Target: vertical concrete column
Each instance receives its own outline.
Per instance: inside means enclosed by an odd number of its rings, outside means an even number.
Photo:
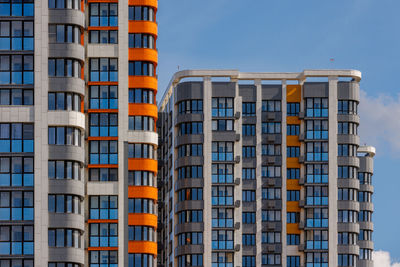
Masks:
[[[337,116],[337,91],[338,77],[334,76],[330,76],[329,79],[329,120],[328,124],[329,130],[329,142],[328,146],[329,156],[329,238],[329,266],[337,266],[337,218],[338,214],[337,207],[337,198],[338,194],[337,183]]]
[[[204,118],[203,127],[204,141],[203,145],[204,163],[203,172],[204,182],[203,193],[204,205],[203,218],[204,226],[203,243],[205,244],[204,249],[203,262],[204,266],[212,266],[212,256],[211,252],[212,234],[212,201],[211,203],[212,195],[211,167],[212,163],[211,160],[212,148],[211,150],[212,142],[212,88],[211,77],[207,76],[203,78],[203,92],[204,96],[203,102]]]
[[[287,170],[286,172],[287,164],[287,152],[286,148],[287,138],[286,134],[287,124],[287,95],[286,80],[282,80],[282,96],[281,107],[282,119],[281,123],[282,141],[281,151],[282,159],[281,171],[282,187],[281,191],[282,207],[282,223],[281,240],[282,246],[281,263],[282,267],[286,267],[287,261],[286,263],[287,251],[287,241],[286,237],[287,233],[286,224],[287,218],[286,220],[287,210],[287,195],[286,191],[287,191],[286,185],[287,179]]]

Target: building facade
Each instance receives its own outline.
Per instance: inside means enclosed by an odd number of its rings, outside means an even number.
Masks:
[[[156,153],[158,142],[155,124],[158,116],[156,103],[157,83],[156,73],[157,59],[156,41],[157,37],[157,0],[37,0],[9,1],[0,2],[0,212],[0,266],[96,267],[105,266],[155,266],[157,251],[156,235],[157,227],[157,164]]]
[[[357,131],[359,123],[358,113],[360,72],[348,70],[306,70],[300,73],[244,73],[226,70],[189,71],[175,73],[159,106],[159,122],[157,126],[160,138],[158,183],[159,191],[159,259],[161,266],[211,266],[215,267],[252,266],[320,267],[335,266],[373,266],[371,255],[373,250],[371,217],[373,210],[371,199],[373,191],[372,182],[374,147],[361,146]]]

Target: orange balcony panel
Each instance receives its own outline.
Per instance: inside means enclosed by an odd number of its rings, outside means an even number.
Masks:
[[[118,247],[88,247],[88,251],[107,251],[111,250],[112,251],[118,250]]]
[[[147,76],[129,76],[129,88],[143,88],[152,89],[156,91],[157,91],[158,86],[158,82],[156,78],[155,77]]]
[[[157,23],[149,21],[129,21],[129,25],[128,32],[131,33],[145,33],[154,35],[156,38],[158,34],[158,27]]]
[[[300,190],[301,188],[301,186],[299,184],[299,180],[297,179],[288,179],[286,183],[287,190]]]
[[[118,82],[108,82],[110,81],[104,82],[96,82],[90,81],[87,83],[90,87],[90,85],[118,85]]]
[[[301,85],[287,85],[287,102],[301,102]]]
[[[89,164],[88,166],[89,170],[91,168],[118,168],[118,164]]]
[[[128,225],[135,226],[148,226],[152,227],[156,229],[157,227],[157,216],[153,214],[135,213],[131,213],[129,214],[128,215]]]
[[[287,158],[287,168],[300,168],[300,166],[299,159],[297,158]]]
[[[144,198],[157,200],[158,198],[158,193],[157,188],[148,186],[128,186],[128,198]]]
[[[287,124],[296,124],[300,125],[300,121],[299,117],[295,116],[288,116],[287,119]]]
[[[157,66],[158,58],[158,51],[154,49],[144,48],[129,48],[129,60],[134,61],[149,61],[155,63]]]
[[[158,8],[158,1],[156,0],[128,0],[129,5],[142,6],[148,6],[152,7],[156,9]]]
[[[150,171],[156,173],[157,173],[157,160],[149,159],[139,159],[132,158],[128,159],[128,170],[135,170]]]
[[[158,117],[157,106],[153,104],[140,104],[130,103],[129,105],[129,109],[128,114],[131,116],[151,116],[149,117],[157,118]]]
[[[157,253],[157,244],[156,242],[144,241],[129,241],[128,246],[128,253],[138,253],[151,254],[156,255]]]
[[[287,136],[287,146],[300,146],[301,142],[300,144],[299,137],[297,136]]]
[[[287,212],[300,212],[299,202],[297,201],[287,201]]]
[[[299,224],[295,223],[288,223],[287,226],[287,234],[300,234],[301,232],[299,228]]]

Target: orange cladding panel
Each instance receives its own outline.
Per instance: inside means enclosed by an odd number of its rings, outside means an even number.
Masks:
[[[155,77],[147,76],[129,76],[129,88],[141,88],[154,89],[156,92],[158,87],[157,88],[158,83],[156,78]]]
[[[128,198],[145,198],[150,199],[157,200],[158,197],[158,193],[157,188],[148,186],[128,186]]]
[[[300,234],[301,232],[299,228],[299,225],[296,223],[291,223],[287,224],[287,234]]]
[[[152,7],[156,9],[158,8],[158,1],[156,0],[128,0],[128,4],[131,6],[131,5],[140,6],[148,6]]]
[[[287,201],[287,212],[300,212],[299,202],[297,201]]]
[[[156,229],[157,227],[157,216],[153,214],[137,213],[129,213],[128,216],[128,225],[135,225],[150,226]]]
[[[287,179],[286,183],[287,189],[288,190],[300,190],[299,180],[297,179]]]
[[[296,124],[300,125],[300,121],[299,117],[295,116],[288,116],[287,119],[287,124]]]
[[[301,102],[301,85],[287,85],[287,102]]]
[[[149,61],[155,63],[157,66],[158,58],[158,54],[157,50],[153,49],[145,48],[129,48],[129,60],[132,61]]]
[[[144,241],[129,241],[128,246],[128,253],[138,253],[151,254],[156,255],[157,253],[157,244],[156,242]]]
[[[128,161],[128,170],[134,170],[151,171],[155,173],[157,173],[157,160],[149,159],[143,159],[129,158]]]
[[[157,118],[158,117],[157,106],[153,104],[139,104],[133,103],[135,104],[130,103],[129,105],[129,109],[128,114],[131,116],[149,116],[155,118]]]
[[[297,136],[287,136],[287,146],[300,146],[301,142],[300,144],[299,137]]]
[[[128,32],[131,33],[144,33],[151,34],[155,36],[159,35],[158,34],[158,27],[156,23],[155,22],[147,21],[129,21],[129,25]]]
[[[287,168],[300,168],[300,166],[299,159],[297,158],[287,158]]]

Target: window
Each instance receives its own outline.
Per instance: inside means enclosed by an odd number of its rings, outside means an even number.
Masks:
[[[300,267],[300,256],[287,256],[287,267]]]
[[[306,173],[307,183],[328,183],[328,164],[307,164],[306,167]]]
[[[317,206],[324,205],[328,205],[328,187],[326,186],[307,186],[306,189],[306,204],[308,205]]]
[[[33,59],[33,55],[0,55],[0,84],[33,84],[34,79],[34,75],[33,70],[34,70]]]
[[[212,161],[233,161],[233,142],[212,142]]]
[[[358,240],[372,240],[372,231],[370,230],[366,230],[360,229],[360,232],[358,236]]]
[[[145,171],[129,171],[128,174],[128,185],[131,186],[154,186],[154,180],[155,176],[153,172]]]
[[[196,245],[203,244],[203,233],[201,232],[190,232],[186,233],[182,233],[178,234],[178,244],[179,246],[188,245]]]
[[[128,254],[128,266],[133,267],[153,267],[157,266],[154,264],[154,255],[150,254]]]
[[[343,245],[355,245],[357,244],[357,240],[359,240],[356,233],[344,232],[339,232],[338,235],[338,244]],[[361,229],[360,232],[362,231]]]
[[[56,9],[54,8],[61,9],[76,9],[80,10],[81,8],[81,2],[78,0],[49,0],[49,5],[48,3],[49,9]]]
[[[203,211],[201,210],[187,210],[179,212],[178,213],[178,220],[180,224],[185,223],[203,222]]]
[[[262,264],[265,265],[280,265],[281,263],[281,254],[262,254]]]
[[[82,171],[80,163],[75,161],[49,161],[48,164],[48,175],[49,179],[68,179],[81,180],[81,171]]]
[[[155,39],[153,35],[141,33],[129,33],[129,48],[144,48],[155,49]]]
[[[89,261],[90,267],[117,267],[118,265],[118,251],[116,250],[112,251],[102,250],[100,251],[89,251]],[[133,265],[128,265],[131,266]]]
[[[0,89],[0,105],[33,105],[34,96],[33,94],[33,90],[27,89]]]
[[[255,244],[255,234],[242,234],[242,242],[243,246],[254,246]]]
[[[118,247],[118,224],[116,223],[92,223],[90,224],[89,225],[89,246],[92,247]]]
[[[357,221],[358,213],[357,211],[349,210],[338,210],[338,222],[349,223],[356,223]],[[360,214],[362,212],[361,210]],[[360,221],[362,221],[361,219]]]
[[[242,267],[255,267],[256,265],[256,257],[254,256],[242,256]]]
[[[372,212],[370,211],[360,211],[358,214],[358,221],[361,222],[368,222],[372,221]],[[353,212],[355,212],[354,210]]]
[[[216,253],[218,252],[213,252],[212,255],[212,266],[227,267],[232,267],[233,265],[233,253],[222,252]]]
[[[344,188],[338,188],[338,200],[353,201],[357,201],[357,191],[356,189]]]
[[[279,188],[262,188],[262,199],[267,200],[274,200],[281,199],[281,189]]]
[[[156,155],[155,154],[156,151],[153,145],[149,144],[139,144],[135,143],[137,144],[128,144],[128,158],[140,158],[155,159]]]
[[[300,177],[300,169],[298,168],[287,168],[287,179],[299,179]]]
[[[12,255],[34,255],[34,231],[33,226],[20,226],[14,225],[12,226],[0,226],[0,254],[9,256]],[[0,261],[3,267],[4,261]],[[33,265],[28,265],[33,267]]]
[[[281,167],[279,166],[262,166],[262,178],[277,178],[281,177]]]
[[[34,125],[25,123],[0,123],[0,152],[34,152]]]
[[[130,198],[129,198],[128,201],[128,212],[131,213],[143,213],[156,214],[155,204],[153,199]]]
[[[118,169],[116,168],[90,168],[89,171],[89,181],[118,181]]]
[[[187,123],[183,123],[179,124],[178,129],[178,133],[179,135],[194,134],[203,134],[203,123],[201,122],[185,122]]]
[[[310,143],[306,143],[306,160],[309,161],[328,161],[328,142],[308,142]]]
[[[300,103],[289,103],[288,101],[287,106],[287,116],[299,116],[300,107]]]
[[[265,134],[277,134],[281,133],[281,123],[279,122],[263,122],[262,125],[262,133]]]
[[[129,241],[148,241],[155,242],[156,231],[155,230],[153,227],[143,226],[128,226],[128,233]]]
[[[152,7],[142,6],[129,6],[129,20],[140,20],[151,21],[155,21],[155,12],[153,8]]]
[[[93,43],[112,44],[117,44],[118,42],[118,31],[116,30],[90,30],[89,33],[89,43]]]
[[[338,103],[338,114],[358,114],[358,103],[357,101],[349,100],[339,100]]]
[[[133,89],[129,89],[129,103],[142,103],[153,104],[155,103],[154,98],[154,91],[149,89],[142,89],[137,88]]]
[[[114,137],[118,136],[118,114],[116,113],[90,113],[89,116],[90,132],[90,136],[94,136],[95,137],[99,136],[103,137],[108,136]]]
[[[212,130],[215,131],[230,131],[234,130],[234,124],[233,120],[227,120],[223,119],[215,120],[216,119],[212,120]]]
[[[306,233],[306,242],[305,240],[306,245],[306,249],[314,250],[328,250],[328,231],[326,230],[307,230]]]
[[[201,254],[188,254],[186,255],[182,255],[177,257],[178,259],[178,267],[195,266],[203,266],[203,255]]]
[[[90,3],[89,6],[89,26],[118,26],[118,4],[114,3]]]
[[[154,126],[155,124],[154,119],[153,117],[145,116],[129,116],[129,130],[134,130],[139,131],[137,130],[150,131],[155,131],[155,127]]]
[[[300,125],[294,124],[288,124],[287,127],[287,135],[290,136],[298,136],[300,133]]]
[[[233,117],[233,110],[234,112],[233,105],[233,98],[225,98],[221,97],[223,98],[212,98],[212,116],[215,117]]]
[[[338,122],[338,134],[346,134],[357,135],[358,133],[358,125],[357,123],[349,122]]]
[[[256,147],[254,146],[243,146],[242,149],[242,154],[243,158],[255,158],[256,156]]]
[[[372,193],[370,192],[359,191],[358,194],[358,201],[361,202],[371,202],[372,200]]]
[[[178,179],[191,178],[203,178],[203,166],[187,166],[179,168],[178,169]]]
[[[255,102],[243,102],[242,105],[242,116],[254,116],[256,115],[256,111]]]
[[[242,193],[242,198],[243,202],[254,202],[255,200],[255,190],[243,190]]]
[[[359,257],[360,260],[372,260],[372,251],[373,251],[372,249],[360,248],[360,252]]]
[[[48,231],[48,243],[49,247],[66,247],[81,248],[81,241],[82,235],[80,231],[80,230],[64,228],[52,229],[50,228]]]
[[[152,62],[142,61],[129,61],[129,76],[155,76],[155,67],[153,63]]]
[[[48,265],[48,267],[60,267],[58,266],[65,267],[80,267],[81,265],[77,263],[65,262],[49,262]],[[33,267],[33,263],[32,262],[32,267]],[[24,265],[22,266],[26,266],[28,265]],[[30,264],[29,267],[31,266]]]
[[[33,220],[34,213],[33,192],[31,191],[2,191],[0,194],[0,217],[4,220]]]
[[[181,114],[199,114],[203,113],[203,100],[186,100],[178,103],[178,113]]]
[[[296,212],[287,212],[287,223],[298,223],[300,219],[300,213]]]
[[[322,253],[318,252],[313,252],[315,253],[306,253],[306,266],[309,267],[322,267],[320,266],[327,267],[328,265],[328,253],[326,252]]]
[[[34,5],[32,0],[26,0],[19,2],[15,2],[7,0],[0,2],[0,16],[34,16]]]
[[[230,230],[213,230],[212,233],[212,249],[214,250],[221,249],[226,250],[224,249],[230,250],[228,249],[233,249],[234,242],[233,235],[234,231]]]
[[[340,178],[347,179],[347,178],[351,179],[355,179],[357,176],[357,169],[356,167],[348,166],[338,166],[338,178]]]
[[[262,103],[262,111],[275,112],[280,112],[281,110],[281,100],[263,100]]]
[[[187,145],[182,145],[178,146],[178,157],[182,157],[197,156],[202,156],[203,154],[203,144],[185,144]]]
[[[89,80],[92,81],[101,81],[99,82],[105,81],[114,82],[118,81],[118,59],[114,58],[90,58],[89,64],[90,72],[90,76]]]
[[[212,186],[212,205],[233,205],[233,197],[234,187],[232,186]]]
[[[234,210],[230,208],[213,208],[212,211],[212,227],[233,227],[233,220]]]
[[[360,184],[372,184],[372,175],[371,173],[363,172],[359,172],[358,174],[358,178],[360,182]]]
[[[281,221],[281,210],[262,210],[262,220],[263,222],[270,221]]]
[[[32,157],[0,157],[0,186],[34,186],[34,161]]]
[[[356,157],[357,155],[357,150],[358,146],[357,145],[345,144],[338,144],[338,156],[349,157]]]
[[[33,21],[0,21],[0,50],[34,50],[34,40],[33,36],[34,30]]]
[[[254,180],[256,176],[256,172],[255,168],[243,168],[242,171],[242,179],[249,180]]]
[[[58,213],[65,213],[80,214],[82,213],[81,208],[81,199],[79,196],[73,195],[61,195],[49,194],[48,197],[48,210],[49,212]]]
[[[118,109],[118,86],[108,85],[102,85],[100,86],[90,86],[90,92],[89,109]]]
[[[262,146],[262,155],[274,156],[278,156],[281,155],[281,145],[277,145],[269,144],[268,145],[264,144]]]
[[[222,183],[220,184],[227,183],[233,183],[233,171],[234,165],[232,164],[212,164],[212,183]]]
[[[203,188],[188,188],[180,190],[176,193],[178,193],[178,201],[195,200],[203,200]]]
[[[72,77],[81,78],[81,68],[82,70],[81,62],[75,59],[53,58],[49,58],[48,61],[48,73],[49,77]]]
[[[242,132],[243,136],[255,136],[256,131],[256,127],[255,124],[243,124],[242,127]]]
[[[298,234],[287,234],[287,245],[299,245],[300,243],[300,235]]]
[[[76,43],[81,44],[81,31],[79,26],[74,25],[70,25],[60,24],[61,25],[50,24],[49,27],[49,43]]]
[[[300,191],[298,190],[287,190],[287,201],[299,201],[300,199]]]
[[[116,196],[89,196],[89,219],[118,219],[118,197]]]
[[[48,110],[65,110],[82,112],[81,105],[82,100],[81,95],[74,93],[55,93],[52,92],[48,93]]]
[[[262,243],[269,244],[276,244],[281,243],[281,232],[262,232]]]
[[[358,255],[344,254],[338,254],[338,266],[356,266],[357,256]]]
[[[328,98],[307,98],[305,99],[306,103],[306,117],[328,117]]]
[[[81,130],[77,128],[71,127],[57,127],[49,126],[48,129],[49,137],[48,135],[49,140],[49,142],[48,140],[49,145],[66,145],[81,146]]]
[[[328,208],[308,208],[310,209],[306,209],[306,225],[307,227],[320,228],[327,228],[328,226]]]
[[[317,140],[327,140],[328,138],[328,120],[307,120],[306,123],[306,139]]]
[[[255,224],[256,219],[256,215],[255,212],[242,212],[242,220],[243,224]]]
[[[90,148],[89,155],[89,164],[118,164],[118,141],[90,141],[89,144]]]
[[[287,149],[287,157],[299,157],[300,155],[300,147],[296,146],[288,146]]]

